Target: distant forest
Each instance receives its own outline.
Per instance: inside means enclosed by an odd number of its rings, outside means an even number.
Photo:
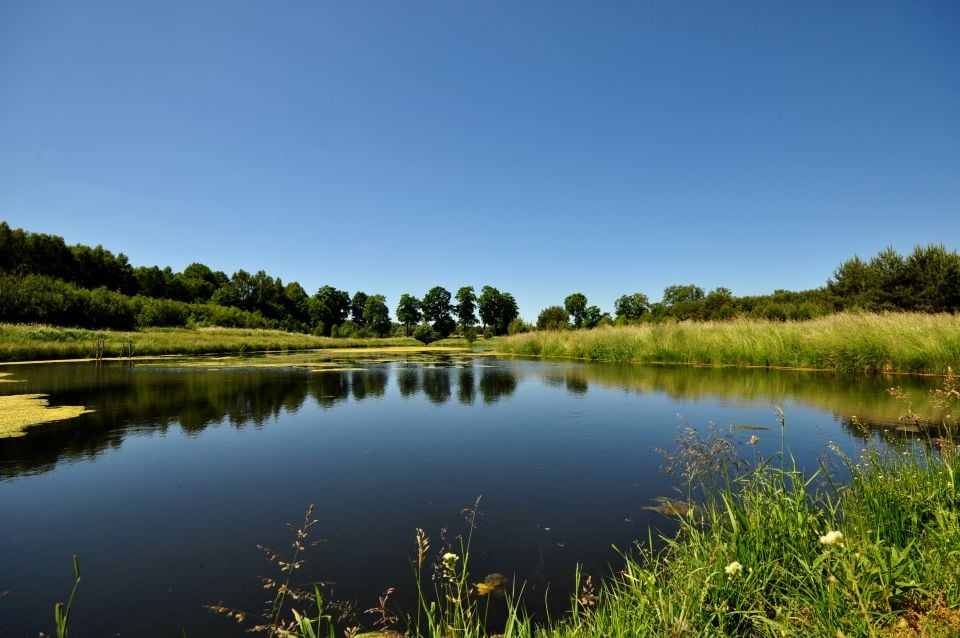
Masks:
[[[462,286],[454,295],[439,285],[419,297],[403,293],[394,310],[394,322],[384,295],[343,291],[326,284],[310,296],[297,281],[285,283],[261,270],[253,274],[240,270],[228,276],[201,263],[192,263],[181,272],[155,266],[132,266],[124,253],[114,254],[101,246],[67,245],[61,237],[11,228],[6,222],[0,222],[0,322],[36,323],[93,328],[130,329],[141,327],[213,326],[282,329],[335,337],[410,335],[427,342],[458,332],[471,339],[481,330],[489,336],[533,329],[520,319],[514,296],[485,285],[478,296],[472,286]],[[750,317],[784,321],[810,319],[842,311],[886,311],[957,312],[960,308],[960,256],[941,245],[929,245],[904,256],[889,247],[866,262],[857,256],[841,264],[822,288],[797,292],[778,290],[769,295],[738,297],[722,286],[708,292],[693,283],[667,286],[660,301],[651,303],[644,292],[627,293],[615,300],[613,316],[588,303],[586,295],[572,292],[561,304],[543,309],[537,320],[537,329],[589,328],[601,325],[656,321],[715,320]]]

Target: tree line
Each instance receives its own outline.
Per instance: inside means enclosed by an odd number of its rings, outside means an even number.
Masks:
[[[276,328],[328,336],[385,336],[400,332],[430,340],[446,337],[456,330],[473,337],[479,322],[488,334],[506,334],[508,325],[519,316],[514,296],[485,285],[478,297],[471,286],[459,288],[453,304],[450,293],[439,285],[420,298],[404,293],[396,310],[397,323],[392,322],[385,295],[357,291],[352,295],[327,284],[310,296],[297,281],[285,283],[261,270],[253,274],[241,269],[229,276],[202,263],[192,263],[180,272],[156,266],[133,266],[122,252],[115,255],[101,246],[67,245],[62,237],[13,229],[5,222],[0,222],[0,322],[41,323],[93,328],[131,329],[139,327],[205,325],[256,328]]]
[[[297,281],[285,283],[261,270],[253,274],[241,269],[229,276],[196,261],[177,273],[169,267],[131,265],[123,253],[114,254],[101,246],[67,245],[61,237],[11,228],[0,221],[0,322],[43,323],[94,328],[130,329],[139,327],[208,325],[255,328],[273,328],[339,337],[405,335],[429,342],[457,332],[472,340],[481,330],[488,336],[514,333],[534,328],[520,319],[514,295],[483,285],[478,295],[472,286],[462,286],[453,295],[440,285],[420,296],[402,293],[392,322],[386,296],[358,291],[352,295],[327,284],[310,296]],[[822,288],[796,292],[779,289],[770,295],[736,296],[725,286],[708,291],[692,283],[665,287],[660,302],[652,302],[642,291],[625,294],[614,300],[614,314],[604,312],[581,292],[571,293],[559,304],[542,309],[536,321],[536,329],[590,328],[602,325],[679,320],[721,320],[744,317],[786,321],[811,319],[842,311],[890,311],[957,312],[960,308],[960,256],[941,245],[917,246],[908,256],[888,247],[867,261],[855,256],[841,264]]]
[[[889,246],[867,261],[856,256],[840,265],[823,287],[799,292],[776,290],[773,294],[736,297],[728,288],[719,287],[707,292],[702,287],[692,284],[671,285],[664,289],[661,301],[651,303],[648,296],[641,292],[625,294],[615,299],[613,316],[590,304],[582,293],[574,293],[566,297],[563,304],[550,306],[541,311],[536,324],[537,329],[591,328],[595,326],[676,320],[716,321],[744,317],[783,321],[811,319],[843,311],[879,312],[884,311],[940,312],[955,313],[960,311],[960,255],[939,245],[918,246],[906,257]]]

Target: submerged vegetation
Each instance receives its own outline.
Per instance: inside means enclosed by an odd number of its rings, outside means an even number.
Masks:
[[[960,362],[960,316],[898,313],[878,314],[851,314],[847,313],[805,322],[784,322],[744,319],[721,322],[683,322],[604,327],[588,331],[542,331],[498,338],[495,351],[508,354],[638,363],[669,363],[826,369],[847,372],[902,372],[944,374],[947,368]]]

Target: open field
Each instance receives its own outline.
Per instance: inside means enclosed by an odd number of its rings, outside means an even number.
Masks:
[[[151,328],[131,332],[100,330],[92,330],[21,324],[0,324],[0,361],[15,361],[180,355],[227,353],[236,354],[267,351],[284,351],[329,348],[343,348],[424,347],[413,338],[357,339],[339,339],[273,330],[221,328]]]
[[[600,328],[592,330],[532,332],[496,339],[495,352],[507,354],[622,362],[746,366],[765,366],[832,370],[850,372],[897,372],[943,374],[949,366],[960,367],[960,316],[945,314],[934,315],[913,313],[861,314],[844,313],[804,322],[784,322],[757,320],[736,320],[721,322],[688,322]]]

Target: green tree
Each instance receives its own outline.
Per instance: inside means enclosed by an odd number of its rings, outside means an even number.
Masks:
[[[584,323],[585,313],[588,301],[586,296],[581,293],[574,293],[565,297],[564,306],[567,311],[573,318],[574,326],[578,328],[582,327]]]
[[[216,290],[229,281],[223,272],[215,273],[211,268],[201,263],[193,262],[181,272],[181,277],[189,302],[198,303],[204,303],[208,302]]]
[[[593,328],[598,324],[603,317],[602,311],[596,305],[592,305],[585,308],[583,315],[583,326],[587,328]]]
[[[672,306],[683,302],[704,300],[705,294],[703,288],[692,284],[686,284],[684,285],[675,285],[669,286],[664,289],[662,303],[666,306]]]
[[[493,327],[499,313],[499,308],[501,301],[501,294],[497,289],[491,286],[484,286],[478,299],[478,308],[481,320],[485,328],[488,326]]]
[[[427,292],[421,303],[421,307],[424,319],[432,324],[433,328],[441,338],[447,336],[453,331],[454,323],[450,315],[452,308],[450,301],[451,295],[446,289],[440,286],[436,286]]]
[[[146,267],[141,265],[134,270],[134,277],[136,281],[138,293],[144,296],[154,298],[166,298],[165,289],[165,285],[166,281],[163,272],[159,267],[155,266]]]
[[[508,334],[510,324],[519,317],[519,312],[517,302],[511,293],[505,292],[500,294],[499,313],[494,328],[497,335]]]
[[[309,296],[299,283],[295,281],[287,284],[284,288],[284,304],[286,312],[286,323],[288,330],[306,331],[307,326],[310,322],[310,311]]]
[[[908,288],[906,265],[904,258],[892,247],[887,247],[871,259],[868,269],[872,298],[876,309],[912,309],[913,301],[911,297],[911,292]]]
[[[476,312],[477,304],[477,299],[473,286],[464,286],[459,289],[455,296],[457,303],[454,307],[454,311],[457,317],[458,324],[462,330],[466,330],[474,326],[477,322]]]
[[[569,314],[565,308],[560,306],[554,305],[543,309],[538,316],[536,326],[538,330],[557,330],[569,328]]]
[[[712,320],[722,320],[731,318],[735,313],[735,299],[730,289],[723,287],[717,287],[706,295],[704,302],[705,310],[705,319]]]
[[[650,303],[647,295],[638,292],[627,295],[623,295],[615,300],[614,305],[615,314],[618,320],[622,322],[639,320],[650,308]]]
[[[960,310],[960,256],[955,252],[948,252],[945,246],[941,245],[916,246],[913,252],[907,257],[904,265],[906,285],[908,286],[914,309],[926,312],[955,312]]]
[[[365,323],[364,316],[366,309],[366,303],[368,298],[367,294],[361,291],[357,291],[354,295],[351,301],[351,318],[356,325],[362,327],[366,325]]]
[[[404,326],[405,336],[410,336],[410,327],[415,324],[419,323],[422,317],[420,309],[420,301],[415,296],[405,293],[401,295],[396,312],[397,320]]]
[[[495,334],[500,335],[506,334],[510,323],[519,316],[518,307],[514,297],[509,293],[502,293],[492,286],[484,286],[478,299],[478,305],[481,318],[485,326],[489,326]]]
[[[350,308],[350,297],[348,293],[337,289],[326,284],[317,291],[310,301],[310,314],[312,322],[321,325],[324,336],[330,336],[334,327],[338,326],[347,319]]]
[[[366,297],[363,315],[364,325],[380,337],[383,337],[390,333],[391,325],[388,308],[384,295],[376,294]]]

